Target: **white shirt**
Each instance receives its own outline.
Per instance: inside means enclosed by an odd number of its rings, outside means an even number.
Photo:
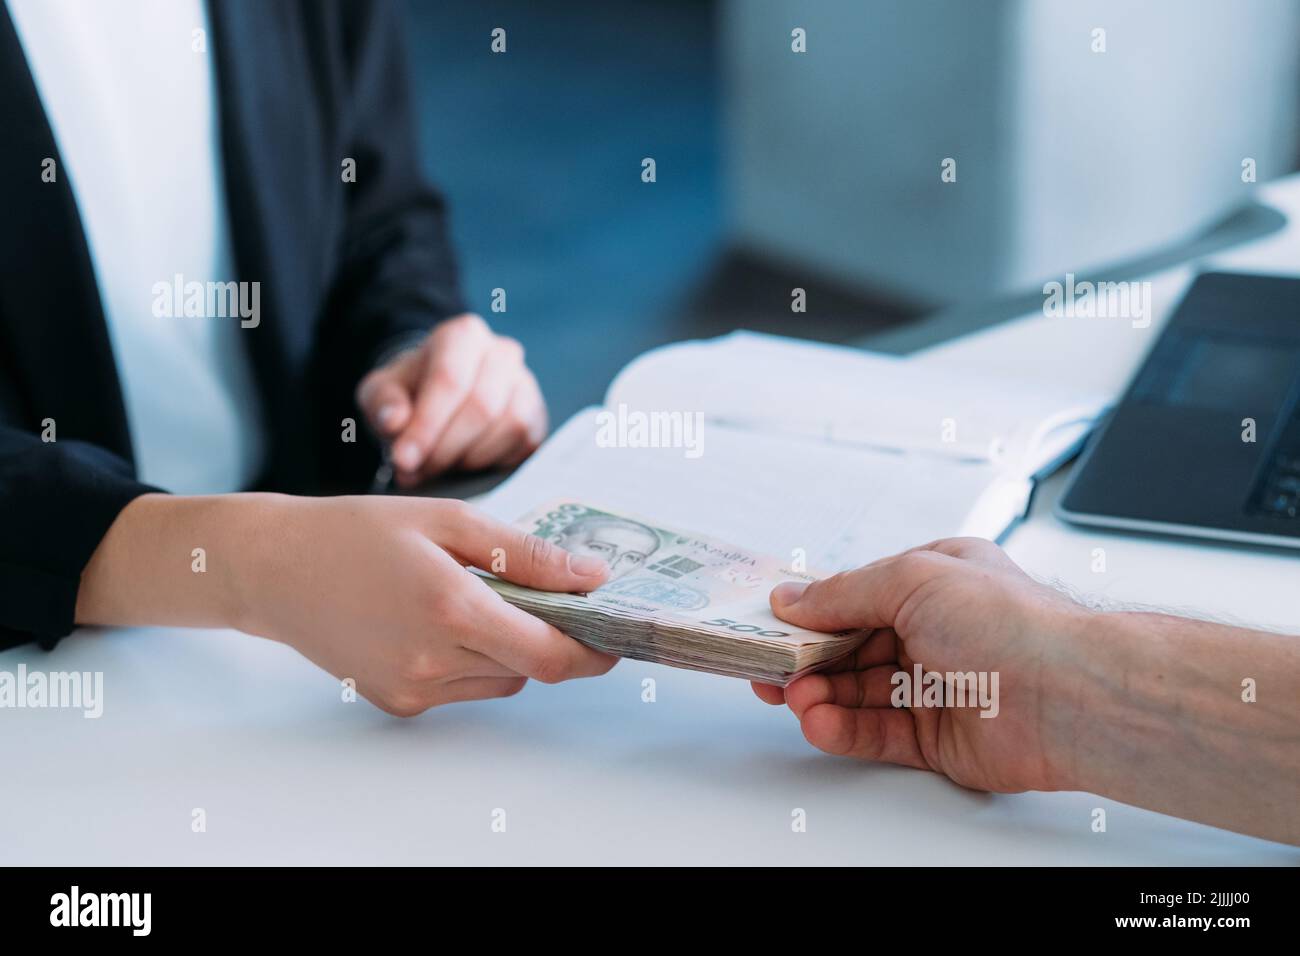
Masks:
[[[211,39],[203,0],[6,0],[62,157],[57,175],[70,184],[80,212],[121,383],[140,480],[183,494],[216,493],[245,489],[256,478],[263,461],[264,440],[255,389],[241,335],[255,334],[236,317],[155,317],[156,283],[229,281],[235,278],[229,239]]]

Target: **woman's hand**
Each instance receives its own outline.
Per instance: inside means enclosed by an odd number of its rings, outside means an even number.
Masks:
[[[446,702],[513,695],[530,677],[549,683],[607,672],[617,660],[581,644],[502,600],[466,567],[488,568],[517,583],[546,590],[585,591],[600,586],[607,572],[602,561],[574,556],[541,539],[494,520],[459,501],[398,497],[302,498],[254,494],[188,498],[146,494],[126,507],[104,538],[83,575],[78,600],[77,623],[114,625],[159,624],[231,627],[286,643],[337,677],[355,679],[357,691],[388,712],[407,717]]]
[[[547,432],[547,412],[538,384],[525,364],[522,345],[514,339],[494,334],[481,316],[466,314],[441,322],[420,345],[397,356],[364,378],[357,389],[357,400],[380,439],[391,443],[394,472],[400,487],[413,487],[454,466],[469,469],[516,464],[537,448]]]
[[[355,679],[359,692],[389,712],[405,717],[447,702],[509,695],[518,692],[529,677],[548,683],[606,673],[616,661],[571,639],[549,625],[509,605],[466,567],[498,568],[500,576],[526,586],[555,591],[584,591],[596,588],[605,578],[604,562],[571,555],[548,542],[493,520],[459,501],[397,497],[288,498],[267,532],[275,550],[253,577],[247,630],[285,642],[337,677]]]

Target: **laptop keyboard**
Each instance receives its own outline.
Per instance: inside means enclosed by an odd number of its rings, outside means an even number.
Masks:
[[[1291,417],[1272,456],[1267,469],[1258,483],[1252,510],[1272,517],[1293,518],[1300,517],[1300,406]]]

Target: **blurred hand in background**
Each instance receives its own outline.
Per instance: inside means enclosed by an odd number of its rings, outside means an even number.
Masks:
[[[439,324],[417,347],[404,351],[364,378],[357,388],[357,399],[379,437],[391,445],[391,459],[397,484],[408,489],[454,467],[472,470],[497,465],[514,466],[539,446],[547,431],[547,410],[536,379],[525,364],[523,347],[514,339],[494,334],[482,317],[468,312]]]

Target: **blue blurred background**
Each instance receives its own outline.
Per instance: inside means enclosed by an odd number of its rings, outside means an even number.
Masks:
[[[425,162],[430,177],[448,194],[467,296],[495,327],[524,341],[556,420],[601,397],[610,377],[635,354],[676,336],[671,317],[680,314],[714,262],[722,236],[718,157],[718,99],[712,4],[686,1],[634,0],[551,3],[506,2],[424,3],[410,2],[412,71],[418,98]],[[507,54],[490,54],[489,32],[502,24],[507,30]],[[641,160],[648,155],[657,159],[657,183],[641,182]],[[506,289],[507,312],[490,313],[491,289]]]

